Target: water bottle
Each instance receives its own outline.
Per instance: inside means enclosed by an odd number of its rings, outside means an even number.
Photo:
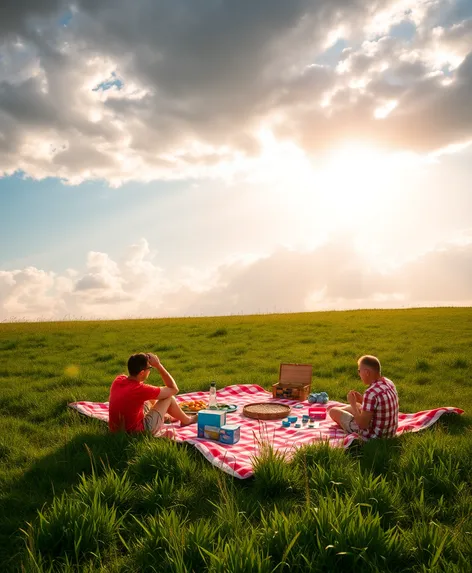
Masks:
[[[216,382],[212,382],[210,386],[209,395],[208,408],[211,409],[217,409],[217,403],[216,386]]]

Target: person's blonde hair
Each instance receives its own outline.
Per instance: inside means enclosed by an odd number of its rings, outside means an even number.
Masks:
[[[380,362],[378,358],[372,355],[365,355],[361,357],[360,357],[358,361],[358,366],[362,365],[371,369],[374,370],[380,374],[381,372],[381,366]]]

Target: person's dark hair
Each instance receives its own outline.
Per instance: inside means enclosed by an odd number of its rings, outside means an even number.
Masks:
[[[138,353],[130,356],[128,360],[128,364],[127,365],[129,374],[132,376],[136,376],[138,374],[148,366],[148,358],[146,354],[142,353]]]
[[[380,374],[381,370],[381,366],[380,362],[378,358],[372,355],[365,355],[358,359],[358,364],[361,365],[365,366],[374,370]]]

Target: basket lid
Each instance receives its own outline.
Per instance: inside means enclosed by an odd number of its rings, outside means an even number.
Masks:
[[[279,382],[290,383],[296,385],[301,385],[311,384],[312,378],[312,370],[313,368],[311,364],[298,364],[280,363]]]

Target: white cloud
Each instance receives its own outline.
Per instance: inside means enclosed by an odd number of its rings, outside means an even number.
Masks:
[[[394,268],[382,272],[343,238],[326,243],[312,250],[302,252],[281,248],[264,257],[230,260],[213,269],[182,269],[172,280],[164,278],[166,271],[153,262],[148,243],[145,239],[130,247],[120,262],[113,261],[104,253],[88,253],[88,272],[83,274],[67,272],[64,276],[33,268],[0,272],[0,320],[20,320],[79,318],[115,318],[172,316],[220,315],[324,310],[334,308],[385,308],[427,305],[472,305],[472,234],[469,230],[452,242],[444,244]]]
[[[64,301],[54,296],[55,279],[54,274],[32,267],[28,267],[22,270],[0,272],[0,290],[2,305],[2,320],[17,316],[29,320],[44,316],[59,316],[65,312],[66,307]]]

